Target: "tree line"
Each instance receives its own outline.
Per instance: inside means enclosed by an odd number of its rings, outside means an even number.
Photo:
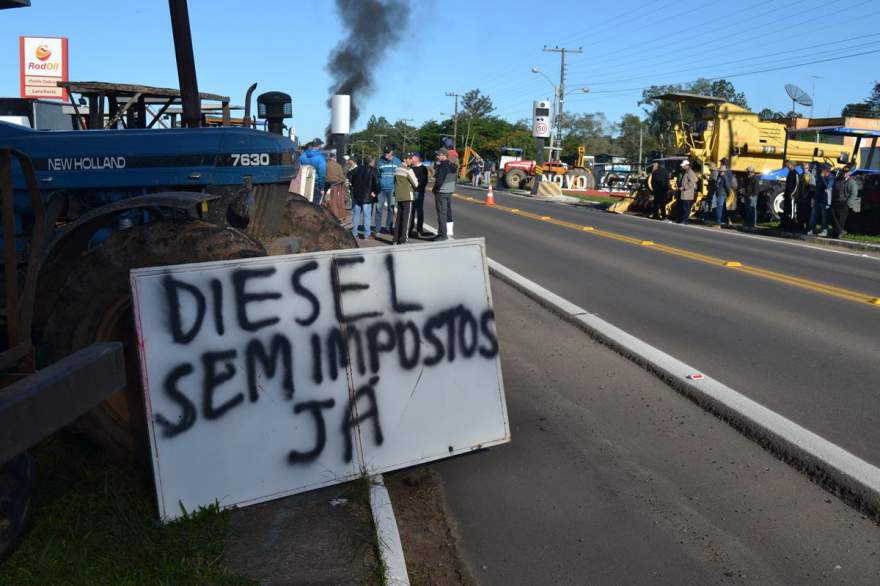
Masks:
[[[562,160],[571,160],[576,156],[578,147],[584,145],[588,154],[606,154],[623,156],[637,162],[640,151],[644,160],[675,152],[673,126],[680,118],[677,104],[654,99],[665,93],[683,92],[717,97],[749,109],[746,96],[729,81],[700,79],[689,84],[657,85],[644,89],[639,103],[641,114],[627,113],[614,122],[601,112],[575,114],[565,112],[562,117]],[[497,160],[503,147],[523,148],[524,158],[535,158],[535,141],[531,135],[531,120],[526,118],[511,122],[497,115],[493,100],[478,89],[472,89],[463,95],[456,127],[453,115],[441,120],[430,119],[417,128],[404,119],[393,122],[381,115],[371,115],[364,129],[351,135],[352,150],[356,156],[380,156],[385,145],[390,143],[399,152],[431,153],[442,144],[443,138],[456,134],[459,151],[469,145],[484,157]],[[841,116],[880,117],[880,82],[876,82],[866,101],[845,106]],[[800,115],[795,112],[780,112],[765,108],[758,112],[762,120],[785,119]],[[700,116],[700,106],[688,104],[681,113],[686,123],[692,123]]]

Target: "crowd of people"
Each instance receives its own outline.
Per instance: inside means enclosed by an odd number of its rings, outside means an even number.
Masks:
[[[435,152],[435,161],[429,172],[419,153],[408,153],[399,158],[390,144],[379,159],[368,157],[359,164],[352,157],[344,156],[344,166],[337,161],[334,154],[325,155],[322,150],[323,142],[319,137],[304,146],[300,158],[300,164],[315,168],[315,183],[312,202],[316,207],[326,207],[342,225],[346,220],[346,194],[350,194],[352,214],[352,235],[359,239],[376,239],[377,234],[391,235],[392,244],[401,245],[414,238],[444,241],[453,236],[452,198],[458,172],[458,153],[444,146]],[[434,179],[433,193],[438,225],[436,235],[425,229],[425,196],[431,174]]]
[[[787,171],[783,196],[783,211],[780,217],[781,228],[824,237],[843,238],[846,234],[846,222],[850,211],[860,212],[859,183],[853,172],[854,166],[850,164],[838,170],[826,163],[786,161]],[[706,223],[717,226],[730,223],[727,203],[731,194],[736,194],[736,199],[741,205],[744,227],[756,228],[760,195],[763,189],[760,175],[753,166],[748,167],[742,182],[731,169],[727,159],[722,159],[719,166],[709,165],[707,193],[701,213]],[[670,221],[667,213],[672,195],[676,197],[676,221],[681,224],[687,224],[692,214],[692,206],[700,185],[700,179],[691,167],[691,162],[686,159],[681,161],[675,189],[668,171],[660,164],[654,163],[650,176],[650,187],[653,198],[653,217],[662,221]]]

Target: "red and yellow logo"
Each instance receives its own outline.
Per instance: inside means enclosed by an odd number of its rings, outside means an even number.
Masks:
[[[35,55],[37,59],[41,61],[45,61],[51,57],[52,53],[47,45],[43,44],[38,46],[35,51]]]

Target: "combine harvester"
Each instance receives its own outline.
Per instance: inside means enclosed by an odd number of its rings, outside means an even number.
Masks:
[[[850,156],[843,145],[789,139],[785,122],[760,120],[757,114],[721,98],[685,93],[667,93],[653,99],[675,102],[678,106],[679,120],[674,126],[676,146],[681,155],[691,160],[692,167],[700,179],[693,207],[693,216],[699,215],[708,194],[710,167],[719,168],[722,159],[727,159],[731,168],[742,186],[749,166],[753,167],[763,177],[783,167],[786,158],[802,163],[816,162],[838,167],[850,161]],[[763,181],[758,206],[759,213],[765,218],[778,219],[782,211],[782,196],[784,185],[774,179]],[[652,209],[653,200],[649,183],[646,179],[641,181],[628,197],[610,207],[609,211],[620,213],[628,211],[647,213]],[[700,110],[693,127],[685,122],[685,108]],[[728,210],[736,210],[737,194],[730,193],[727,203]],[[665,165],[675,158],[667,157],[658,161]],[[670,176],[674,178],[680,169],[674,168]],[[674,205],[671,200],[668,212]]]

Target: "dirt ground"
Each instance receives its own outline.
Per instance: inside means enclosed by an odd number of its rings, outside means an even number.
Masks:
[[[457,533],[454,523],[446,513],[445,498],[440,478],[431,466],[422,466],[385,475],[385,482],[390,494],[403,546],[410,582],[415,586],[477,585],[476,581],[459,553]]]

